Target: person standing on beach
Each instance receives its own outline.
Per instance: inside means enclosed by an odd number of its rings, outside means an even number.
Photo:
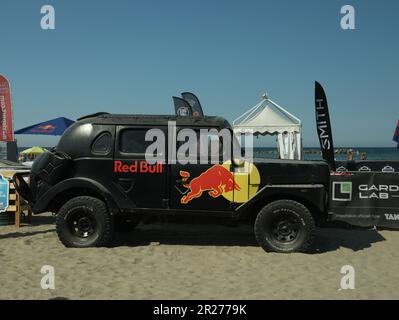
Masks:
[[[364,152],[363,151],[360,155],[360,160],[366,160],[366,153]]]
[[[352,149],[348,149],[347,154],[347,160],[349,161],[353,161],[353,151]]]

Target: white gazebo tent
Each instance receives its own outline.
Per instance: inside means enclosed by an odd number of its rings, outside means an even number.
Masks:
[[[302,125],[300,120],[282,107],[268,98],[267,94],[263,94],[262,101],[233,121],[233,128],[236,133],[242,132],[246,130],[252,131],[255,136],[260,135],[276,135],[279,154],[281,159],[302,159],[302,140],[301,133]]]

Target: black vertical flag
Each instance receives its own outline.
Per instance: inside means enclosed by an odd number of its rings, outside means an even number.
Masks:
[[[175,110],[176,115],[181,116],[192,116],[193,114],[192,109],[188,102],[185,100],[181,98],[177,97],[173,97],[173,99]]]
[[[399,121],[398,119],[397,124],[393,138],[393,141],[397,142],[397,148],[399,148]]]
[[[185,92],[181,93],[182,98],[187,101],[191,107],[193,112],[193,116],[197,116],[202,117],[204,116],[202,108],[199,99],[192,93],[188,92]]]
[[[332,134],[330,119],[327,100],[325,93],[322,86],[316,81],[315,84],[315,104],[316,120],[317,132],[319,139],[322,152],[323,159],[327,161],[330,166],[331,170],[335,171],[336,169],[335,161],[334,156],[334,150]]]

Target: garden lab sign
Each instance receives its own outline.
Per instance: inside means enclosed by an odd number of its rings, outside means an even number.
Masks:
[[[375,183],[370,183],[358,184],[356,188],[357,190],[357,198],[354,194],[354,198],[352,198],[352,181],[333,181],[333,193],[332,200],[344,202],[349,202],[353,200],[377,199],[378,200],[389,200],[393,198],[399,199],[399,185],[394,184],[382,183],[383,184]],[[359,180],[363,177],[357,175],[355,178]]]
[[[5,212],[7,209],[9,205],[9,182],[4,176],[0,174],[0,212]]]

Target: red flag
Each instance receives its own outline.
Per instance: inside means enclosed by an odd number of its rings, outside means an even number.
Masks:
[[[0,141],[14,141],[13,125],[12,116],[11,97],[11,93],[10,86],[8,80],[4,77],[0,75]]]

